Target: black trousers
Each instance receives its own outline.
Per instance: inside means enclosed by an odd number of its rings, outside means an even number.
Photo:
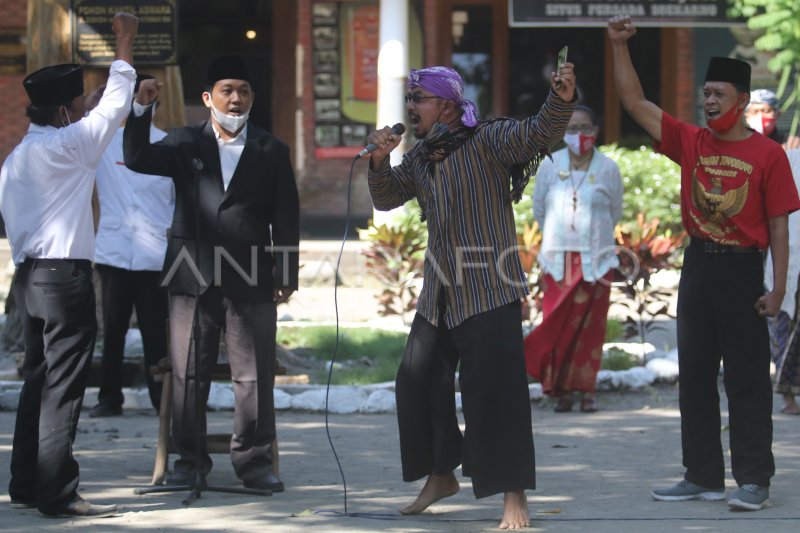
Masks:
[[[464,475],[471,477],[475,496],[480,498],[503,492],[535,488],[535,469],[530,402],[525,367],[519,303],[514,303],[472,317],[453,329],[432,325],[419,315],[415,316],[404,355],[397,374],[396,393],[403,480],[413,481],[428,475],[450,473],[461,463]],[[460,361],[459,379],[465,428],[462,438],[456,414],[454,391],[455,370]]]
[[[758,253],[709,253],[697,242],[686,248],[679,288],[677,325],[680,374],[679,380],[683,462],[686,469],[685,479],[708,488],[724,488],[725,468],[721,443],[721,423],[718,387],[720,357],[724,366],[724,384],[728,402],[730,434],[731,467],[734,478],[739,485],[752,484],[768,487],[776,469],[772,452],[772,400],[769,339],[766,320],[754,310],[755,301],[764,293],[762,256]]]
[[[79,465],[71,454],[96,337],[95,301],[90,262],[52,259],[34,260],[28,259],[18,269],[16,295],[22,314],[25,348],[23,368],[24,382],[18,404],[11,463],[10,497],[15,500],[35,502],[42,513],[57,514],[76,497],[79,480]]]
[[[134,271],[101,264],[95,265],[101,280],[103,311],[103,327],[102,381],[98,396],[99,403],[115,407],[122,407],[124,399],[122,388],[125,339],[134,306],[143,344],[145,372],[151,403],[158,411],[161,394],[161,384],[155,381],[148,368],[155,366],[167,353],[167,322],[168,308],[166,291],[160,287],[160,271]]]
[[[272,302],[245,302],[226,298],[218,287],[211,287],[199,297],[199,356],[195,362],[195,346],[193,334],[194,311],[196,299],[192,296],[169,294],[170,331],[170,353],[173,371],[173,398],[172,441],[180,456],[175,465],[175,471],[187,471],[194,467],[193,459],[198,458],[204,474],[211,469],[212,462],[206,448],[205,438],[207,431],[205,409],[209,395],[211,375],[219,354],[220,336],[224,330],[235,397],[234,425],[231,443],[231,457],[236,475],[244,480],[257,478],[272,471],[272,444],[276,435],[273,391],[275,376],[276,305]],[[199,384],[201,399],[201,411],[197,412],[195,396]],[[196,453],[196,437],[199,433],[200,450]]]

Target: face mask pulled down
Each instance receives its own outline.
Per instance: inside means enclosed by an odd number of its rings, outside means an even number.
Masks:
[[[227,115],[218,110],[211,103],[210,108],[213,115],[222,128],[230,132],[238,132],[246,123],[249,116],[249,111],[241,115]]]
[[[711,118],[707,119],[708,127],[718,133],[724,133],[730,130],[740,120],[744,110],[737,104],[733,106],[725,113],[715,118]]]
[[[582,155],[592,150],[596,141],[597,136],[589,136],[579,133],[567,133],[564,137],[564,141],[570,151],[571,152],[576,155]]]

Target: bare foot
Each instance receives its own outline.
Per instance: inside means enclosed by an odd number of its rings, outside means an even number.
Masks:
[[[501,529],[513,530],[526,528],[530,526],[530,519],[526,495],[521,489],[520,491],[506,492],[504,495],[504,515],[499,527]]]
[[[788,402],[784,404],[781,410],[782,413],[796,415],[800,414],[800,406],[793,402],[790,403]]]
[[[800,414],[800,408],[796,403],[794,394],[783,394],[784,405],[781,410],[782,413],[795,415]]]
[[[448,474],[440,475],[431,474],[428,478],[423,488],[415,501],[410,505],[400,510],[400,513],[404,515],[415,515],[422,512],[435,502],[455,494],[459,491],[460,486],[453,472]]]

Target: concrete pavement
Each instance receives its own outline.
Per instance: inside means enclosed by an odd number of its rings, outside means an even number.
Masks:
[[[330,430],[347,482],[347,510],[350,516],[344,516],[344,493],[340,474],[326,436],[324,415],[282,411],[278,416],[282,475],[287,491],[267,498],[208,492],[188,509],[181,504],[186,493],[135,496],[132,489],[149,483],[154,454],[156,419],[151,413],[127,411],[122,418],[81,419],[74,451],[81,465],[81,492],[86,499],[120,504],[122,513],[106,519],[47,519],[34,510],[10,510],[7,493],[0,496],[3,531],[240,531],[266,530],[281,532],[471,532],[496,530],[502,510],[501,495],[475,501],[468,479],[462,479],[462,492],[437,504],[421,516],[403,517],[396,510],[413,500],[422,484],[401,482],[395,415],[330,415]],[[730,513],[725,502],[662,503],[651,500],[649,489],[677,481],[681,475],[679,419],[675,386],[660,386],[640,392],[600,393],[601,411],[593,415],[577,413],[555,414],[547,403],[532,405],[536,448],[538,490],[528,493],[533,526],[529,531],[590,532],[758,531],[795,532],[800,522],[800,417],[778,414],[776,405],[774,450],[778,469],[772,488],[773,508],[753,513]],[[7,487],[14,412],[0,412],[0,487]],[[238,486],[227,456],[215,455],[210,484]],[[231,430],[231,412],[209,412],[210,432]],[[736,487],[728,475],[728,493]]]

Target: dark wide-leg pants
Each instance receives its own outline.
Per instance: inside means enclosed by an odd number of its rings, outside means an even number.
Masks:
[[[519,303],[514,303],[472,317],[455,328],[433,325],[419,315],[415,316],[404,355],[397,374],[396,392],[403,479],[413,481],[431,474],[447,474],[461,464],[464,475],[471,477],[475,496],[481,498],[497,493],[535,488],[535,470],[530,401],[525,368]],[[462,438],[456,414],[454,378],[460,360],[460,383],[465,430]]]
[[[166,292],[160,285],[161,271],[134,271],[101,264],[96,265],[101,282],[103,309],[103,331],[102,380],[98,395],[99,403],[120,408],[125,400],[122,391],[125,338],[129,327],[133,309],[136,308],[137,320],[142,337],[146,381],[152,405],[157,411],[160,405],[161,385],[149,372],[150,366],[157,366],[159,362],[167,354],[167,321],[168,309]]]
[[[721,425],[718,383],[720,357],[724,366],[724,384],[728,402],[730,434],[731,470],[738,485],[751,484],[768,487],[776,469],[772,452],[772,395],[770,375],[770,347],[766,321],[754,308],[757,299],[764,294],[762,256],[758,253],[708,253],[701,245],[693,244],[686,249],[679,288],[677,325],[680,373],[679,381],[683,460],[688,481],[709,488],[724,488],[725,469],[721,439]]]
[[[72,446],[74,441],[96,337],[95,301],[90,262],[52,259],[42,260],[27,259],[18,269],[15,295],[22,314],[25,349],[23,368],[24,382],[18,404],[11,462],[10,498],[25,502],[36,502],[40,511],[46,514],[57,514],[76,498],[79,481],[79,466],[72,453]]]
[[[180,456],[175,465],[177,471],[192,469],[197,457],[204,474],[211,470],[212,462],[207,450],[205,437],[207,433],[205,410],[210,389],[210,380],[219,352],[220,336],[224,330],[235,396],[234,425],[231,443],[231,457],[236,475],[243,480],[254,479],[272,471],[272,445],[276,435],[273,391],[275,376],[276,305],[272,302],[245,302],[226,298],[218,287],[211,287],[199,297],[199,357],[195,358],[195,344],[193,334],[195,299],[192,295],[169,294],[170,333],[170,353],[173,371],[173,396],[172,441]],[[200,411],[197,410],[195,395],[199,383]],[[201,446],[196,454],[196,443]]]

